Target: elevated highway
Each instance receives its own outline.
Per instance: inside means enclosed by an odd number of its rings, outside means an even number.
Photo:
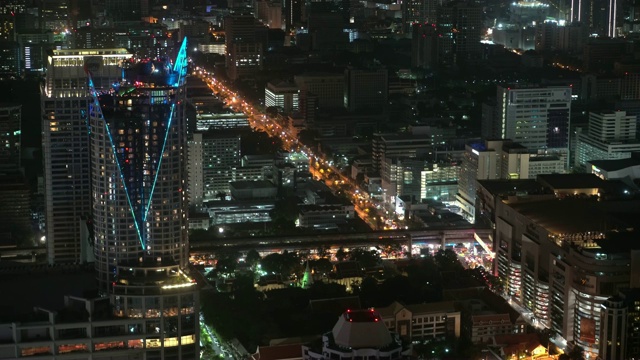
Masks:
[[[191,254],[196,255],[204,255],[225,249],[230,249],[240,251],[253,249],[266,251],[271,250],[299,250],[313,248],[320,246],[329,247],[352,246],[373,246],[395,242],[408,245],[415,244],[430,244],[443,246],[453,243],[475,242],[477,237],[490,244],[491,229],[460,228],[458,229],[431,229],[409,230],[391,230],[357,233],[333,233],[305,235],[234,238],[224,238],[190,244]]]

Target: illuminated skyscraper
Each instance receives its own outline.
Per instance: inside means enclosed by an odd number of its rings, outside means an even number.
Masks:
[[[108,90],[113,83],[117,81],[121,74],[119,67],[120,62],[131,57],[126,49],[90,49],[86,50],[53,50],[48,58],[47,73],[41,96],[42,104],[43,158],[45,185],[45,197],[46,235],[48,259],[49,264],[62,263],[84,262],[88,260],[81,252],[81,241],[88,241],[81,238],[82,227],[79,219],[91,214],[91,185],[89,173],[89,134],[88,121],[89,99],[85,69],[91,69],[93,76],[95,90]]]
[[[186,218],[185,202],[182,190],[184,186],[186,149],[186,128],[184,118],[184,87],[186,68],[182,69],[183,64],[155,61],[124,63],[122,69],[124,78],[116,86],[117,92],[97,93],[90,110],[91,140],[91,162],[94,229],[96,237],[96,258],[99,281],[103,284],[112,281],[116,266],[121,262],[150,258],[154,260],[158,258],[168,259],[182,266],[186,265],[187,253]]]
[[[195,281],[186,274],[188,255],[186,184],[186,130],[185,107],[187,63],[185,39],[174,63],[164,60],[129,61],[121,64],[122,78],[108,91],[99,92],[95,88],[89,71],[89,88],[92,98],[89,114],[91,130],[91,169],[96,270],[101,293],[110,296],[114,316],[122,318],[145,318],[145,329],[126,329],[143,337],[142,344],[129,342],[126,347],[141,346],[147,359],[193,359],[198,357],[198,299]]]

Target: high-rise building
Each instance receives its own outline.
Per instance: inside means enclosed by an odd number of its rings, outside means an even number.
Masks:
[[[290,30],[298,24],[302,23],[304,16],[304,10],[305,2],[302,0],[285,0],[285,22],[286,30]]]
[[[120,69],[125,78],[116,84],[117,93],[97,94],[90,107],[91,145],[91,161],[94,231],[96,235],[96,263],[99,281],[105,290],[113,279],[114,271],[120,262],[138,261],[139,256],[165,259],[185,267],[187,252],[185,199],[182,190],[185,186],[186,172],[186,127],[184,119],[184,74],[180,64],[176,63],[173,68],[166,62],[149,61],[122,65]]]
[[[621,14],[622,16],[622,5],[620,0],[570,0],[571,4],[569,17],[571,22],[578,22],[586,24],[590,30],[590,34],[595,34],[598,36],[613,38],[619,36],[618,31],[622,23]]]
[[[361,111],[378,113],[386,111],[388,107],[388,70],[383,68],[373,70],[348,68],[345,72],[344,107],[353,112],[359,112]]]
[[[276,107],[285,113],[290,113],[299,109],[299,91],[295,84],[287,82],[268,82],[265,88],[265,107]]]
[[[249,76],[262,69],[263,63],[264,40],[260,35],[261,25],[256,24],[256,19],[251,15],[243,15],[230,15],[224,18],[224,22],[226,49],[226,65],[228,77],[234,80]]]
[[[308,17],[308,33],[311,38],[313,51],[334,51],[338,49],[345,49],[349,39],[348,34],[344,32],[345,24],[344,19],[341,13],[333,11],[325,6],[330,2],[311,2],[311,5]]]
[[[331,73],[327,74],[317,73],[312,74],[306,74],[295,76],[294,81],[297,87],[303,92],[311,93],[317,97],[317,102],[316,104],[318,108],[328,109],[343,108],[344,106],[344,96],[345,78],[343,74],[335,74]]]
[[[529,179],[541,174],[555,174],[564,172],[566,160],[555,156],[548,156],[531,152],[525,147],[509,140],[487,140],[483,142],[469,143],[466,147],[460,170],[458,186],[457,202],[469,221],[473,222],[475,218],[477,185],[477,180],[506,179]]]
[[[142,348],[143,358],[174,359],[193,359],[198,357],[198,295],[194,281],[187,275],[188,252],[186,181],[187,134],[185,116],[187,53],[185,38],[174,63],[167,61],[148,60],[121,62],[119,69],[122,75],[109,92],[96,92],[93,72],[88,69],[91,98],[88,114],[91,128],[90,152],[93,210],[91,225],[95,240],[94,248],[97,277],[100,291],[110,298],[115,318],[145,318],[147,323],[141,328],[126,328],[127,332],[140,334],[141,342],[125,342],[125,348]]]
[[[432,199],[440,201],[455,201],[458,177],[460,170],[459,164],[452,162],[441,162],[425,159],[394,157],[392,158],[386,158],[381,171],[381,182],[385,195],[389,197],[389,201],[393,201],[396,196],[409,196],[418,201],[425,199]]]
[[[139,0],[135,1],[123,0],[106,0],[105,9],[107,16],[115,21],[140,21],[141,18],[148,15],[148,6],[149,0]]]
[[[499,155],[499,151],[503,144],[503,140],[481,142],[467,144],[461,166],[458,182],[458,191],[457,200],[461,209],[466,215],[467,219],[472,223],[475,219],[475,202],[477,186],[477,180],[498,179],[500,175],[500,171],[501,159]]]
[[[411,33],[413,24],[430,23],[435,23],[437,20],[437,14],[438,6],[443,2],[439,0],[410,0],[402,2],[402,17],[403,31],[407,34]]]
[[[228,195],[230,191],[229,182],[235,181],[235,169],[240,165],[241,155],[240,150],[241,142],[241,138],[237,131],[233,130],[223,131],[219,130],[214,132],[204,133],[202,136],[202,165],[204,194],[203,196],[204,200],[209,200],[214,199],[221,194]]]
[[[8,76],[13,77],[21,75],[21,63],[20,48],[19,43],[12,41],[0,41],[0,76]]]
[[[94,49],[92,50],[53,50],[48,59],[47,75],[41,94],[42,106],[43,156],[45,184],[45,205],[47,250],[49,263],[81,262],[81,232],[80,219],[91,214],[91,178],[89,174],[90,151],[89,136],[89,109],[90,99],[88,95],[86,70],[92,71],[94,88],[99,91],[107,91],[121,76],[120,63],[132,56],[124,49]]]
[[[627,221],[630,212],[637,216],[638,201],[594,201],[585,196],[581,198],[573,194],[593,195],[608,185],[593,175],[572,174],[538,177],[540,183],[549,185],[552,191],[566,199],[544,198],[534,201],[530,198],[520,202],[515,196],[497,203],[495,240],[496,260],[496,272],[505,285],[506,295],[531,312],[534,322],[548,327],[566,340],[585,349],[590,358],[596,356],[600,349],[608,347],[606,356],[600,353],[602,359],[625,358],[612,356],[622,345],[617,344],[618,330],[622,331],[621,311],[610,305],[604,313],[602,305],[620,289],[633,287],[634,270],[638,265],[638,257],[633,255],[635,246],[624,247],[632,242],[636,235],[625,230],[633,220]]]
[[[188,184],[187,188],[188,200],[190,208],[201,209],[203,204],[204,187],[203,166],[203,133],[194,133],[192,137],[188,142],[188,148],[187,152],[188,160],[187,168],[188,178]]]
[[[455,63],[466,60],[471,60],[480,55],[481,51],[482,15],[482,8],[472,3],[453,1],[438,8],[438,17],[437,21],[439,34],[440,46],[439,50],[441,61],[449,61]]]
[[[578,134],[576,143],[575,168],[583,168],[588,161],[593,160],[609,160],[630,158],[632,153],[640,150],[640,142],[636,137],[636,131],[637,121],[636,116],[628,115],[623,111],[615,111],[602,113],[590,112],[589,117],[588,132],[583,132]]]
[[[254,3],[255,11],[254,13],[257,19],[258,19],[266,26],[271,29],[282,29],[282,2],[275,2],[268,0],[259,0]]]
[[[608,299],[602,304],[601,315],[600,349],[599,354],[601,359],[622,360],[627,359],[626,355],[626,349],[627,345],[626,340],[628,310],[623,298],[615,296]]]
[[[0,104],[0,167],[7,165],[15,166],[16,170],[20,165],[21,124],[21,105]]]
[[[572,92],[571,87],[518,88],[498,86],[493,131],[497,136],[503,139],[510,139],[521,144],[531,150],[555,150],[566,153],[569,145],[569,129]]]
[[[69,0],[38,0],[38,4],[40,12],[40,29],[49,30],[56,32],[60,32],[75,26],[75,24],[69,24]]]
[[[412,28],[412,67],[416,68],[433,69],[437,67],[438,61],[438,35],[437,28],[435,23],[431,24],[428,23],[414,24]]]

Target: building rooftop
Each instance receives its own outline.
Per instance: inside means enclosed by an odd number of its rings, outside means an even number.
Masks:
[[[230,182],[230,186],[235,189],[238,190],[250,189],[263,188],[274,188],[275,186],[273,183],[267,180],[259,180],[255,181],[240,181]]]
[[[608,172],[621,170],[626,168],[640,165],[640,154],[634,153],[639,154],[630,158],[625,159],[611,160],[593,160],[587,162],[597,168]]]
[[[634,213],[634,219],[640,214],[640,201],[599,201],[587,198],[568,198],[566,199],[555,199],[530,202],[519,202],[509,205],[516,211],[554,234],[567,234],[594,231],[604,231],[615,227],[629,227],[628,221],[617,214]]]
[[[381,320],[380,314],[374,310],[349,310],[339,317],[332,331],[333,337],[336,345],[347,348],[373,348],[380,349],[392,343],[393,339],[385,324]]]
[[[514,193],[539,194],[550,193],[550,191],[534,179],[525,179],[509,180],[497,179],[495,180],[478,180],[478,184],[494,196]]]
[[[390,305],[386,307],[382,308],[376,308],[382,317],[395,317],[396,314],[404,308],[410,311],[413,315],[417,315],[435,313],[448,312],[452,312],[456,311],[455,304],[453,301],[447,301],[437,302],[418,304],[404,305],[396,301]]]
[[[301,344],[285,344],[287,345],[265,346],[258,346],[258,356],[255,360],[274,360],[291,359],[295,359],[302,358],[302,348]]]
[[[31,315],[35,307],[50,309],[60,309],[65,306],[64,299],[65,295],[82,296],[87,292],[97,289],[96,275],[93,266],[36,266],[22,274],[0,274],[0,279],[5,289],[20,289],[20,296],[0,296],[0,321],[4,322],[20,320],[23,315]]]
[[[537,181],[555,190],[558,189],[586,189],[601,188],[605,186],[605,181],[593,174],[575,173],[577,174],[550,174],[538,175]]]

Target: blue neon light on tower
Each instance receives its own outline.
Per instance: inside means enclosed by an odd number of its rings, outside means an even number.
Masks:
[[[93,78],[89,83],[94,100],[90,110],[92,154],[92,173],[94,204],[94,230],[96,237],[96,260],[104,266],[98,266],[99,279],[108,283],[112,268],[118,263],[146,258],[169,260],[185,265],[188,257],[186,202],[183,191],[186,175],[186,127],[184,113],[185,79],[187,73],[186,38],[173,63],[159,60],[126,62],[122,66],[123,79],[112,92],[97,93],[93,88]]]

